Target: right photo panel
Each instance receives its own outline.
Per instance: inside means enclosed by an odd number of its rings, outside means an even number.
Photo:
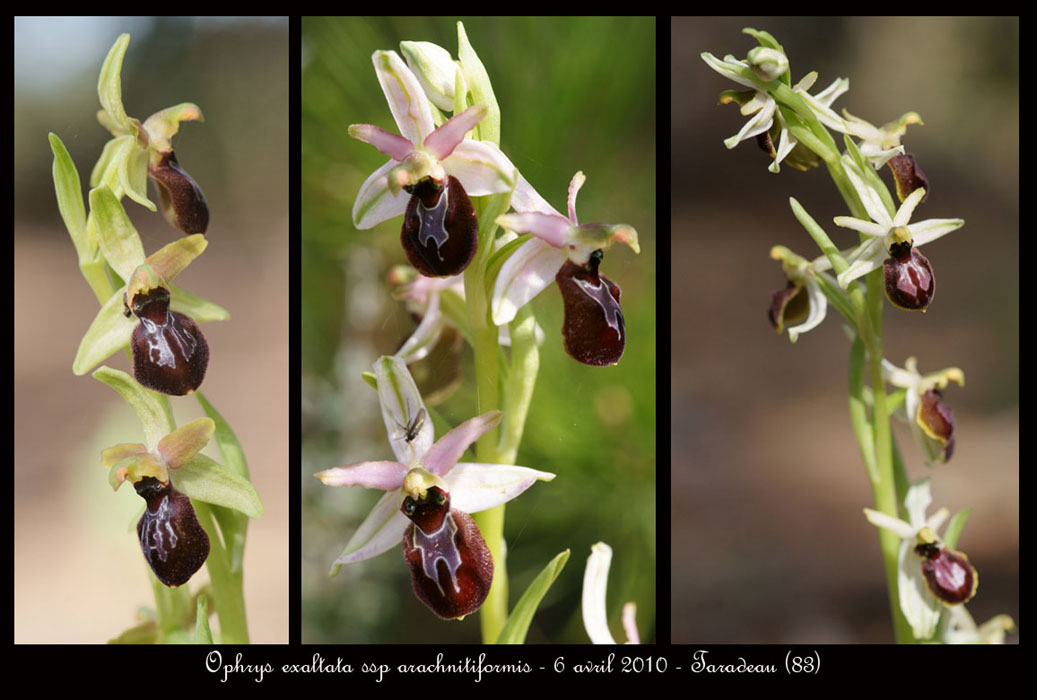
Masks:
[[[671,23],[672,567],[672,640],[674,644],[1018,643],[1019,604],[1019,19],[932,16],[927,18],[675,17]]]

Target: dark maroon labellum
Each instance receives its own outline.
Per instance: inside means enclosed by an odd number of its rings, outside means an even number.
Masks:
[[[134,362],[134,376],[141,385],[164,394],[180,396],[198,389],[205,375],[209,356],[208,345],[197,324],[184,314],[169,310],[169,291],[160,287],[135,295],[130,308],[140,321],[131,336],[131,346]]]
[[[564,321],[562,330],[566,351],[575,359],[582,363],[597,366],[615,365],[622,356],[625,346],[625,325],[620,303],[620,288],[607,278],[598,274],[598,268],[603,256],[599,249],[591,254],[586,266],[580,266],[567,259],[556,275],[556,281],[561,291],[564,305]]]
[[[147,506],[137,525],[137,532],[143,554],[157,577],[166,586],[175,587],[185,584],[201,567],[208,557],[210,546],[208,537],[198,520],[189,497],[176,490],[171,483],[165,484],[152,477],[144,477],[135,486],[136,492],[145,499]]]
[[[978,587],[978,572],[968,561],[965,555],[935,543],[925,543],[915,546],[915,553],[922,557],[922,573],[932,594],[945,603],[951,605],[967,602],[974,596]]]
[[[921,394],[920,401],[919,418],[925,425],[926,432],[944,444],[944,448],[942,458],[944,462],[948,461],[953,454],[955,443],[955,424],[952,410],[942,401],[942,395],[939,390],[933,389]]]
[[[158,164],[149,166],[149,174],[156,183],[160,196],[162,211],[171,224],[186,234],[205,233],[209,222],[209,212],[206,200],[200,188],[190,175],[180,167],[174,153],[170,152],[162,155]]]
[[[771,323],[779,332],[783,331],[786,324],[792,324],[804,320],[809,313],[809,298],[807,294],[802,294],[803,287],[789,280],[787,286],[783,289],[776,292],[772,295],[771,307],[768,311],[768,317]]]
[[[474,208],[461,183],[454,176],[448,176],[442,184],[427,178],[406,190],[412,194],[405,215],[401,233],[401,241],[409,261],[422,275],[429,277],[445,277],[459,274],[468,266],[476,251],[478,240],[478,224]]]
[[[894,156],[887,162],[894,176],[898,198],[902,203],[915,189],[924,188],[926,192],[922,199],[923,202],[927,200],[930,192],[930,186],[924,173],[915,161],[913,154],[902,154]]]
[[[491,554],[476,525],[469,514],[449,508],[449,495],[437,486],[431,486],[425,500],[416,500],[407,496],[400,509],[412,520],[403,537],[404,558],[410,570],[416,596],[438,616],[444,619],[457,619],[478,611],[488,594],[493,579],[493,562]]]
[[[893,243],[890,249],[890,256],[884,263],[885,290],[891,303],[900,308],[910,310],[923,310],[931,303],[934,293],[934,279],[931,265],[925,256],[911,246],[911,242]]]

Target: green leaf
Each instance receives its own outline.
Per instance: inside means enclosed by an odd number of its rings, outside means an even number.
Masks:
[[[195,635],[194,642],[200,644],[213,644],[213,637],[208,622],[208,610],[207,597],[204,595],[199,595],[197,601],[195,631]]]
[[[134,328],[138,321],[135,317],[125,318],[123,299],[121,291],[112,295],[100,309],[82,339],[73,363],[73,372],[78,376],[82,375],[123,347],[128,346]]]
[[[104,366],[95,371],[92,376],[108,385],[119,393],[135,411],[140,419],[144,430],[146,447],[153,452],[162,438],[173,430],[175,426],[169,408],[168,400],[165,396],[145,388],[129,375],[124,372]]]
[[[139,235],[127,215],[122,205],[114,193],[106,187],[99,187],[90,191],[89,196],[91,210],[96,219],[99,236],[99,245],[108,263],[124,280],[129,278],[135,269],[142,264],[145,258],[143,246]]]
[[[108,644],[155,644],[159,642],[158,628],[155,620],[149,620],[125,630],[116,637],[109,640]]]
[[[497,644],[523,644],[533,617],[542,599],[564,567],[570,555],[570,550],[566,549],[551,560],[531,583],[514,607],[505,625],[497,639]]]
[[[952,549],[956,548],[957,544],[966,521],[971,513],[971,507],[955,514],[950,521],[942,539],[945,545]]]
[[[264,507],[253,485],[245,478],[204,455],[198,454],[186,464],[171,473],[176,488],[191,498],[237,510],[254,519],[260,518],[264,513]]]
[[[121,69],[124,56],[130,40],[130,35],[126,33],[120,35],[110,50],[102,66],[98,83],[98,94],[102,107],[114,126],[124,134],[133,132],[133,128],[125,111],[121,96]]]
[[[50,132],[48,136],[54,157],[52,172],[59,211],[75,246],[80,260],[87,259],[92,255],[86,234],[86,214],[78,172],[66,148],[60,138]]]

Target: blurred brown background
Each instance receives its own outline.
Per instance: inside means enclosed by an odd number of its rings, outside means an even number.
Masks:
[[[105,18],[17,18],[15,24],[15,642],[104,642],[135,623],[136,607],[155,605],[133,527],[140,501],[130,488],[113,494],[98,456],[105,446],[142,440],[139,419],[116,393],[90,376],[75,377],[70,370],[78,343],[97,311],[97,302],[79,273],[75,251],[56,208],[47,132],[59,134],[77,167],[86,197],[90,172],[110,134],[96,122],[98,73],[109,48],[122,31],[133,35],[123,64],[123,97],[127,113],[142,120],[157,110],[188,100],[200,105],[206,122],[184,124],[173,142],[181,165],[200,183],[210,207],[209,247],[176,282],[231,311],[231,321],[203,325],[212,355],[202,390],[234,428],[246,452],[253,480],[267,512],[250,526],[245,561],[245,593],[252,642],[288,641],[288,311],[291,298],[288,289],[288,23],[286,18]],[[161,216],[125,199],[124,204],[149,254],[179,235]],[[178,425],[203,415],[193,398],[172,399]],[[104,364],[131,372],[129,359],[120,352]],[[208,578],[204,568],[190,583],[193,591]],[[219,459],[212,445],[205,451]]]
[[[913,109],[926,125],[909,127],[904,143],[920,162],[931,182],[931,194],[914,219],[964,217],[966,227],[924,248],[938,280],[934,303],[924,315],[885,307],[885,356],[897,364],[916,354],[922,373],[958,365],[968,382],[945,393],[957,419],[957,451],[949,464],[934,468],[932,508],[973,509],[959,544],[980,571],[980,588],[969,609],[980,624],[996,613],[1009,613],[1019,625],[1018,267],[1019,25],[1015,18],[751,18],[674,18],[672,26],[672,495],[673,642],[823,643],[892,641],[892,635],[876,532],[860,513],[873,499],[849,421],[846,395],[848,347],[837,311],[793,345],[770,326],[766,317],[770,294],[785,285],[779,264],[767,258],[770,247],[781,242],[805,257],[817,256],[816,246],[792,215],[787,199],[794,195],[841,247],[856,243],[856,235],[829,223],[846,210],[825,170],[768,172],[767,156],[751,140],[728,152],[723,143],[746,122],[734,105],[716,105],[720,91],[740,88],[709,68],[699,57],[703,51],[742,58],[757,42],[740,31],[744,26],[771,32],[790,56],[793,84],[811,69],[820,72],[813,93],[840,77],[850,77],[850,90],[833,105],[881,126]],[[904,423],[894,426],[912,481],[928,473]]]

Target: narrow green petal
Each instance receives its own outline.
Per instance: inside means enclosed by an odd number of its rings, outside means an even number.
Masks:
[[[172,242],[150,256],[146,260],[163,279],[170,282],[198,256],[206,249],[207,243],[204,234],[193,234]]]
[[[124,192],[129,198],[152,211],[157,211],[157,207],[147,196],[148,158],[148,152],[137,145],[135,141],[131,141],[132,147],[128,147],[124,150],[122,159],[119,161],[118,176],[120,184]]]
[[[192,498],[211,504],[224,506],[240,512],[255,520],[264,514],[264,508],[256,490],[248,480],[233,471],[202,454],[198,454],[171,475],[177,489]]]
[[[169,411],[168,401],[164,396],[143,387],[127,373],[104,366],[94,372],[92,376],[108,385],[119,393],[135,411],[140,419],[144,430],[146,446],[150,452],[155,449],[162,437],[173,431],[175,426]]]
[[[144,250],[140,237],[115,194],[105,186],[91,190],[89,194],[91,212],[95,216],[99,235],[99,244],[102,252],[109,265],[124,279],[129,279],[134,270],[144,261]]]

